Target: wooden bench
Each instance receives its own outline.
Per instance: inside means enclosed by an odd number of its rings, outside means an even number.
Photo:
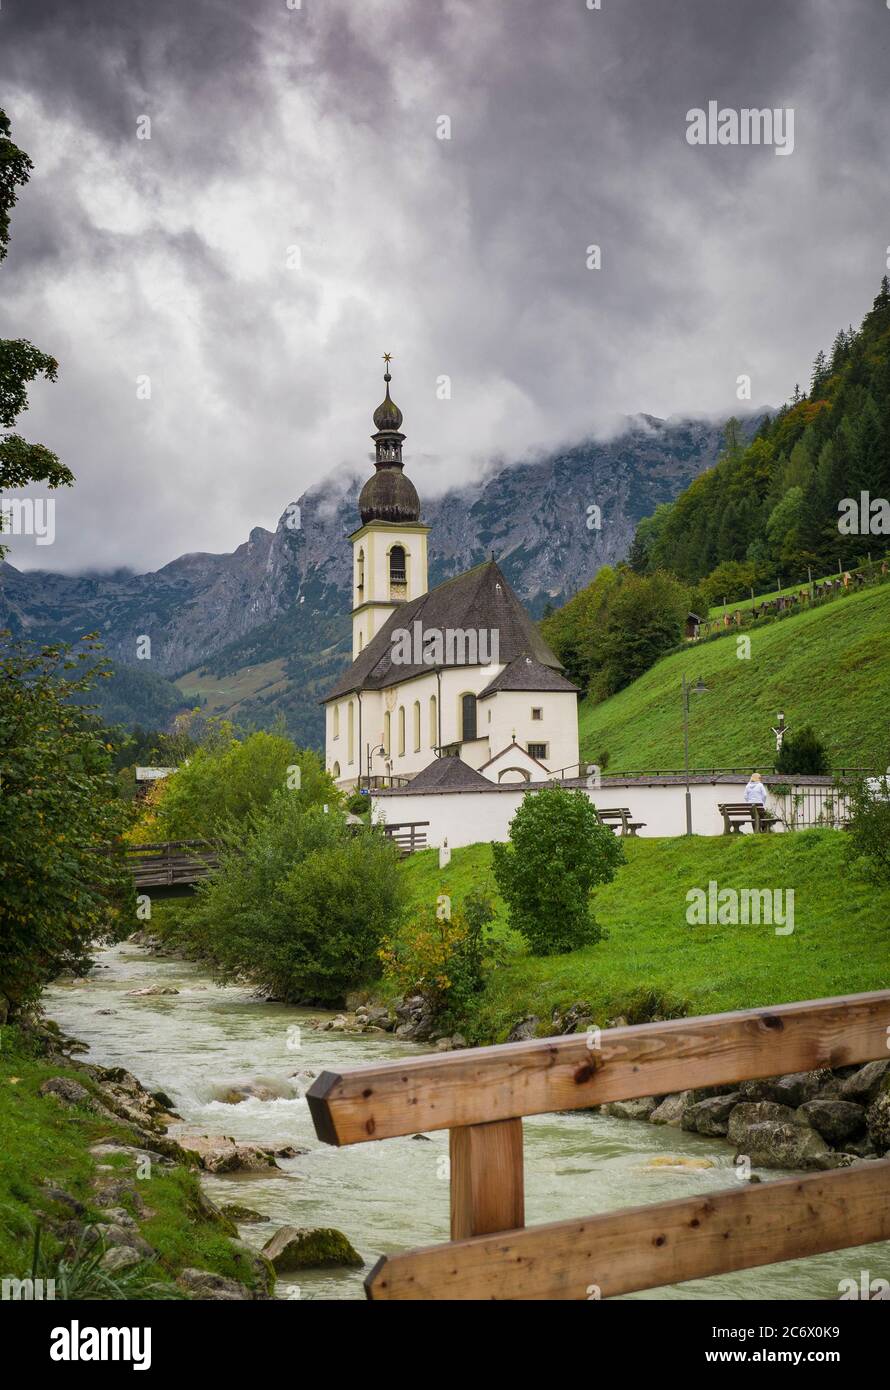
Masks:
[[[430,823],[425,822],[384,825],[384,832],[386,837],[392,839],[399,847],[400,857],[406,857],[416,851],[427,849],[427,840],[426,829]]]
[[[646,823],[630,821],[631,812],[629,808],[611,808],[599,809],[595,808],[596,814],[601,824],[607,825],[611,828],[619,830],[622,836],[630,835],[635,837],[640,829],[645,828]]]
[[[610,1101],[726,1084],[825,1067],[855,1065],[886,1057],[890,1022],[890,990],[833,998],[393,1060],[317,1076],[306,1095],[318,1139],[337,1147],[450,1129],[451,1241],[416,1249],[390,1251],[370,1272],[364,1284],[370,1300],[587,1300],[624,1294],[890,1239],[890,1158],[752,1185],[734,1183],[670,1201],[525,1227],[522,1117],[594,1107]],[[390,1245],[400,1245],[404,1233],[394,1228]]]
[[[774,816],[762,806],[757,803],[718,803],[718,809],[723,817],[724,826],[723,834],[742,833],[745,826],[750,825],[755,833],[769,832],[776,824],[781,824],[780,818]]]

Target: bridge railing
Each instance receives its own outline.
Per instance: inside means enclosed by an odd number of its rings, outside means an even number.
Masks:
[[[529,1228],[525,1228],[522,1116],[592,1107],[607,1102],[886,1058],[890,1041],[890,990],[746,1011],[669,1021],[399,1060],[319,1076],[306,1094],[318,1138],[335,1146],[370,1142],[437,1129],[450,1129],[451,1242],[383,1257],[364,1281],[370,1299],[581,1299],[612,1296],[890,1238],[890,1157],[840,1169]]]

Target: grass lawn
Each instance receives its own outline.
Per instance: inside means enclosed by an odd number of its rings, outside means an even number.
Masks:
[[[40,1221],[42,1252],[51,1262],[61,1249],[60,1241],[53,1236],[49,1222],[71,1219],[70,1209],[49,1199],[44,1180],[86,1205],[85,1221],[101,1221],[90,1184],[98,1162],[87,1150],[101,1139],[113,1137],[138,1146],[129,1130],[91,1113],[87,1108],[63,1106],[39,1093],[39,1086],[50,1077],[69,1076],[92,1091],[91,1079],[83,1072],[35,1054],[27,1038],[11,1025],[0,1029],[0,1247],[0,1276],[21,1278],[29,1272],[35,1225]],[[140,1223],[140,1231],[158,1253],[158,1261],[145,1267],[145,1282],[166,1282],[185,1267],[206,1268],[253,1285],[254,1279],[249,1260],[234,1247],[219,1225],[208,1220],[198,1207],[199,1181],[195,1170],[153,1164],[151,1173],[137,1185],[149,1214]],[[101,1160],[131,1179],[134,1170],[124,1157],[108,1155]]]
[[[848,871],[844,859],[847,841],[840,831],[810,831],[766,836],[703,837],[626,841],[627,861],[613,881],[595,894],[595,914],[610,936],[597,945],[561,956],[533,958],[507,926],[500,902],[496,929],[508,943],[508,962],[496,970],[466,1027],[473,1042],[503,1041],[516,1019],[528,1013],[540,1016],[539,1036],[549,1034],[552,1009],[565,1009],[581,1001],[590,1004],[599,1023],[623,1013],[632,1023],[657,1015],[710,1013],[890,987],[890,888],[879,889]],[[779,937],[772,926],[689,926],[685,919],[689,888],[706,888],[712,879],[721,887],[794,890],[795,932]],[[407,858],[404,867],[415,903],[435,903],[437,893],[448,892],[457,903],[472,884],[492,884],[490,846],[476,845],[454,851],[451,864],[440,872],[435,850]]]
[[[771,770],[775,747],[770,730],[781,710],[792,732],[809,723],[827,746],[833,766],[884,770],[890,763],[890,725],[886,716],[890,685],[890,584],[884,584],[750,632],[751,659],[739,659],[735,633],[693,646],[664,658],[626,689],[597,705],[585,700],[580,709],[579,728],[582,759],[599,762],[604,751],[609,753],[608,773],[637,769],[677,769],[683,766],[682,675],[694,683],[701,675],[710,692],[690,699],[690,760],[693,767],[754,767]]]

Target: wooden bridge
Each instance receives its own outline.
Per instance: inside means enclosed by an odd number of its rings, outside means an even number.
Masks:
[[[890,1157],[834,1171],[821,1172],[529,1228],[524,1225],[523,1116],[586,1108],[608,1102],[886,1058],[890,1044],[890,990],[761,1009],[662,1022],[413,1058],[320,1075],[306,1094],[318,1138],[334,1146],[379,1141],[435,1129],[450,1129],[451,1241],[381,1258],[364,1283],[371,1300],[582,1300],[607,1297],[890,1239]]]
[[[219,864],[218,851],[211,842],[200,840],[193,840],[123,847],[123,860],[132,873],[137,893],[148,893],[153,897],[183,896]]]

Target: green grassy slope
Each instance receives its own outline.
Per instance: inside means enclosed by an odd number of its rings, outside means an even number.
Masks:
[[[84,1204],[83,1221],[96,1223],[103,1220],[91,1184],[99,1161],[89,1154],[90,1144],[109,1139],[133,1144],[132,1132],[79,1106],[64,1107],[38,1093],[42,1083],[52,1077],[69,1077],[93,1092],[95,1086],[84,1071],[39,1054],[18,1029],[9,1024],[0,1029],[0,1266],[3,1276],[23,1277],[29,1273],[35,1226],[41,1226],[41,1248],[51,1267],[59,1257],[66,1241],[58,1234],[59,1224],[71,1218],[71,1210],[47,1191],[47,1182]],[[254,1279],[250,1261],[202,1211],[198,1173],[182,1166],[165,1167],[157,1163],[141,1185],[147,1209],[140,1232],[158,1253],[158,1259],[139,1267],[126,1281],[130,1298],[141,1283],[171,1283],[182,1267],[197,1266],[252,1284]],[[113,1176],[133,1177],[123,1154],[100,1160],[108,1167],[121,1170]]]
[[[508,942],[508,962],[496,970],[467,1025],[473,1041],[502,1041],[517,1018],[529,1013],[540,1016],[539,1035],[548,1035],[553,1007],[564,1010],[581,1001],[590,1004],[599,1023],[622,1013],[635,1023],[657,1014],[716,1012],[890,987],[890,888],[878,889],[845,867],[846,836],[836,831],[809,831],[782,835],[627,841],[627,864],[595,895],[595,913],[610,936],[596,945],[561,956],[533,958],[506,925],[503,905],[499,903],[497,930]],[[691,926],[686,923],[687,893],[693,887],[707,888],[712,879],[721,887],[794,890],[794,933],[779,937],[772,926]],[[457,903],[473,883],[492,885],[489,845],[476,845],[454,851],[451,866],[440,872],[435,850],[412,856],[404,865],[414,902],[432,904],[439,892],[448,892]]]
[[[581,758],[596,761],[607,749],[610,773],[631,769],[680,768],[683,760],[681,677],[704,679],[710,693],[690,699],[690,759],[693,766],[772,766],[774,751],[770,730],[780,710],[793,730],[810,723],[827,745],[833,766],[884,768],[890,763],[890,726],[886,715],[890,690],[890,584],[885,584],[751,631],[751,659],[739,659],[735,632],[666,657],[625,690],[597,705],[585,700],[580,709]]]

